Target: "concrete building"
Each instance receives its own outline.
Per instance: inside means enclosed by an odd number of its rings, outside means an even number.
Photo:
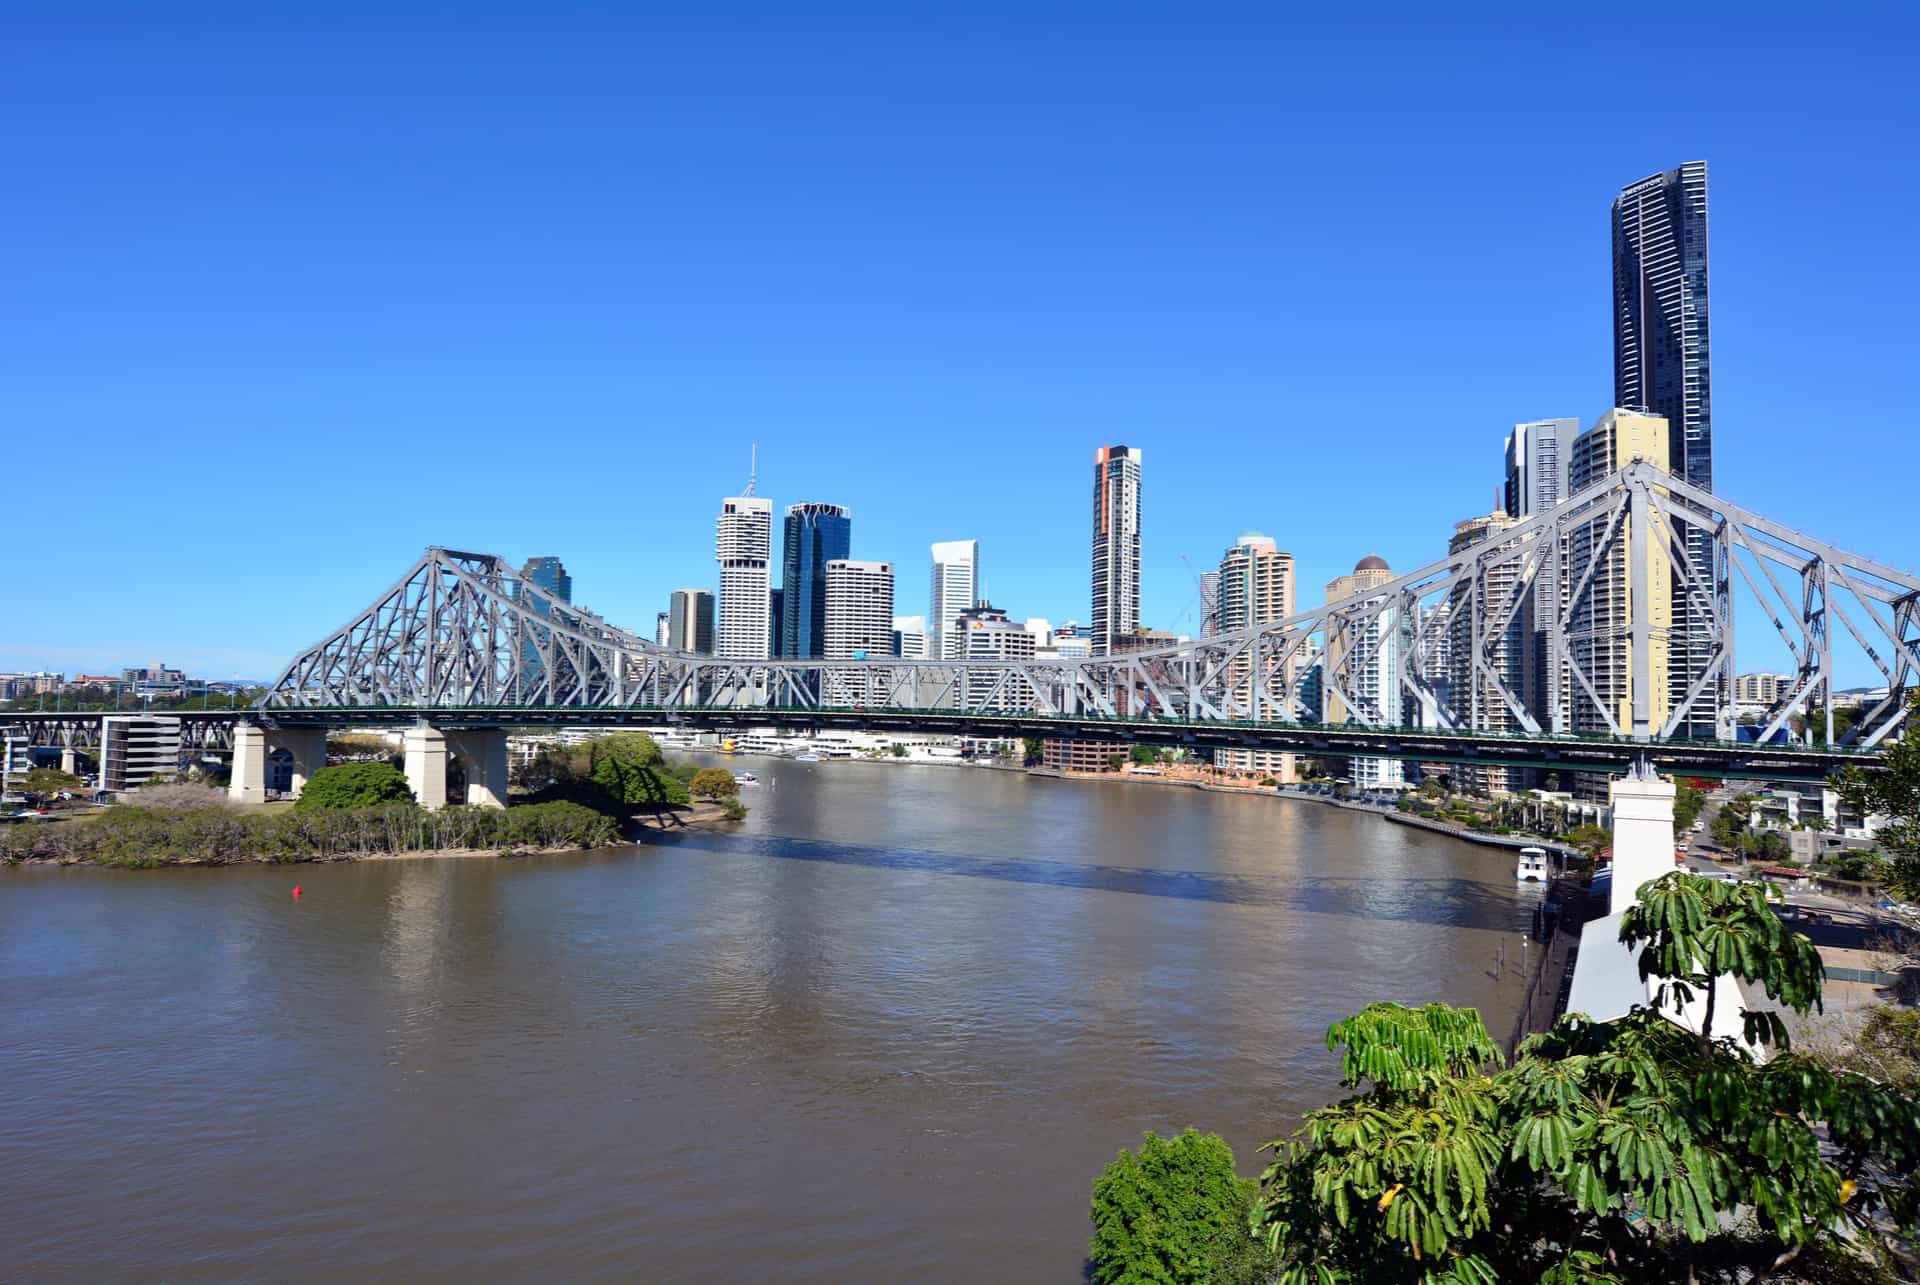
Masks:
[[[1656,730],[1665,722],[1669,708],[1667,640],[1673,624],[1673,571],[1664,543],[1656,540],[1644,549],[1635,547],[1632,524],[1626,524],[1611,543],[1603,541],[1611,519],[1595,518],[1567,536],[1567,583],[1580,585],[1597,559],[1590,588],[1569,614],[1568,654],[1581,665],[1607,712],[1603,713],[1584,693],[1571,700],[1571,726],[1578,731],[1632,733],[1636,703],[1630,652],[1633,562],[1643,561],[1649,601],[1646,608],[1653,642],[1645,716]],[[1570,470],[1570,490],[1574,493],[1599,482],[1639,458],[1666,469],[1669,428],[1661,416],[1615,408],[1575,441]]]
[[[1221,574],[1217,571],[1206,571],[1199,574],[1198,585],[1201,618],[1198,637],[1202,639],[1211,638],[1220,632],[1220,591]]]
[[[785,513],[779,656],[794,658],[811,658],[824,656],[826,621],[826,567],[829,562],[851,557],[851,526],[847,508],[836,504],[804,503],[790,506]]]
[[[1140,619],[1141,497],[1141,450],[1119,445],[1097,448],[1093,496],[1091,649],[1096,657],[1113,653],[1117,640],[1138,630]]]
[[[183,768],[181,723],[178,719],[158,716],[109,715],[102,718],[101,744],[99,748],[100,788],[112,791],[124,790],[144,784],[155,776],[175,774]]]
[[[1734,697],[1737,705],[1769,708],[1778,702],[1784,692],[1790,689],[1794,680],[1792,675],[1767,673],[1749,673],[1738,675],[1735,680]]]
[[[1296,579],[1292,554],[1278,550],[1274,540],[1256,532],[1243,533],[1222,556],[1216,575],[1218,630],[1225,634],[1282,620],[1295,613]],[[1295,778],[1295,756],[1289,752],[1236,750],[1221,750],[1215,754],[1215,765],[1225,770],[1270,775],[1284,784]],[[1285,690],[1292,671],[1291,664],[1287,675],[1276,675],[1265,684],[1262,707],[1267,717],[1288,717],[1292,712],[1285,707]],[[1251,658],[1243,656],[1234,661],[1227,678],[1236,701],[1251,705],[1253,682]]]
[[[664,647],[670,645],[671,631],[671,611],[662,611],[657,614],[654,640],[656,644]]]
[[[835,559],[825,564],[823,585],[824,615],[823,657],[834,660],[863,660],[890,656],[893,650],[894,569],[890,562],[846,559]],[[852,670],[833,674],[828,697],[838,695],[859,704],[884,701],[888,698],[888,675]]]
[[[1566,496],[1566,465],[1573,441],[1581,431],[1577,418],[1557,418],[1516,424],[1506,440],[1503,506],[1507,515],[1518,520],[1549,511]]]
[[[963,612],[955,623],[955,635],[961,642],[961,659],[969,661],[1013,661],[1034,659],[1035,636],[990,603],[981,602]],[[965,686],[969,707],[999,710],[1024,710],[1032,707],[1033,693],[1030,683],[1016,677],[1002,683],[1000,672],[987,670],[967,672]]]
[[[927,619],[930,655],[946,659],[954,659],[964,655],[964,640],[957,632],[958,617],[975,605],[979,586],[980,548],[977,540],[935,542],[931,546],[931,592]]]
[[[713,592],[703,588],[679,588],[671,594],[668,630],[668,645],[678,650],[704,655],[711,655],[714,649],[715,605]]]
[[[893,655],[907,659],[926,659],[930,657],[929,640],[926,616],[895,616],[892,621]]]
[[[770,575],[772,502],[750,494],[724,498],[716,532],[716,560],[721,568],[715,653],[722,658],[736,660],[760,660],[769,658],[773,637]]]
[[[1403,722],[1398,663],[1405,640],[1376,618],[1327,640],[1322,672],[1323,721],[1332,724],[1359,722],[1381,726],[1397,726]],[[1395,578],[1387,562],[1374,553],[1360,560],[1351,574],[1335,578],[1326,585],[1326,602],[1332,603],[1373,589]],[[1399,760],[1355,756],[1345,761],[1350,779],[1360,788],[1398,787],[1405,781]]]
[[[1519,584],[1520,564],[1510,560],[1488,566],[1469,588],[1458,589],[1447,601],[1448,711],[1456,726],[1511,733],[1521,731],[1521,724],[1499,691],[1501,684],[1514,691],[1521,690],[1529,642],[1517,614],[1505,628],[1494,629],[1507,616]],[[1498,537],[1517,520],[1501,511],[1458,522],[1448,544],[1451,556]],[[1506,766],[1462,766],[1452,770],[1455,781],[1471,790],[1485,793],[1502,792],[1527,783],[1516,781]]]
[[[890,562],[838,559],[826,563],[824,583],[825,631],[823,656],[829,659],[863,659],[892,655],[894,588],[894,569]]]
[[[1667,470],[1703,489],[1713,488],[1708,240],[1707,163],[1696,160],[1627,185],[1613,204],[1611,215],[1614,309],[1615,405],[1662,417],[1667,429]],[[1672,595],[1673,618],[1667,640],[1670,705],[1678,707],[1714,657],[1710,627],[1680,584]],[[1720,709],[1732,698],[1715,675],[1687,715],[1679,734],[1709,738],[1718,734]],[[1694,527],[1679,527],[1695,583],[1712,584],[1713,551],[1710,536]]]

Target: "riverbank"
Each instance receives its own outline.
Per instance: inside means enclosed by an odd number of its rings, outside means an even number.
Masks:
[[[84,865],[136,869],[176,866],[325,863],[407,857],[454,857],[483,854],[510,855],[586,850],[617,845],[624,839],[615,820],[593,809],[564,801],[499,808],[458,807],[429,812],[409,804],[334,810],[288,809],[270,813],[246,812],[222,806],[156,808],[116,805],[94,816],[55,823],[14,823],[0,829],[0,861],[15,865]]]

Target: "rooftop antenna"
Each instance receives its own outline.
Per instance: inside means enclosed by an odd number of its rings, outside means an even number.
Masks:
[[[754,497],[757,477],[757,443],[750,445],[750,468],[749,481],[743,494],[748,497]]]

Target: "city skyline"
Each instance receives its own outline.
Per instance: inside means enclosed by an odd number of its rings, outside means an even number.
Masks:
[[[1252,20],[1232,32],[1148,17],[1066,16],[1026,24],[980,14],[960,22],[968,74],[920,76],[889,112],[845,65],[871,55],[922,72],[939,59],[906,25],[874,24],[850,47],[770,16],[780,55],[731,47],[717,27],[472,25],[472,63],[407,56],[433,46],[426,31],[313,33],[334,69],[362,70],[360,98],[333,111],[338,80],[286,66],[273,24],[194,35],[155,22],[140,56],[89,40],[80,23],[38,17],[17,34],[41,56],[1,90],[17,118],[46,121],[20,158],[46,195],[0,212],[9,245],[14,366],[0,388],[0,418],[48,451],[26,477],[84,460],[98,520],[78,523],[50,487],[18,487],[20,556],[51,569],[0,621],[0,666],[88,671],[159,653],[208,673],[269,675],[426,545],[563,555],[595,612],[644,630],[677,586],[705,582],[706,525],[750,441],[762,442],[781,503],[824,497],[858,507],[864,555],[895,560],[901,603],[925,601],[924,543],[960,534],[980,538],[1008,609],[1086,619],[1080,460],[1098,442],[1128,441],[1156,454],[1141,619],[1193,634],[1184,553],[1199,564],[1246,526],[1275,532],[1319,585],[1368,547],[1409,568],[1438,554],[1445,525],[1484,508],[1498,433],[1548,415],[1594,423],[1612,404],[1612,262],[1599,233],[1605,207],[1639,179],[1705,157],[1713,172],[1715,489],[1847,545],[1873,547],[1895,480],[1853,463],[1900,444],[1886,411],[1916,393],[1903,310],[1920,262],[1901,226],[1913,177],[1880,164],[1857,122],[1910,131],[1916,107],[1875,64],[1911,42],[1911,15],[1814,29],[1775,14],[1754,18],[1734,43],[1698,14],[1682,21],[1697,101],[1683,120],[1650,99],[1607,109],[1558,98],[1517,117],[1496,91],[1550,52],[1569,77],[1613,67],[1633,42],[1609,31],[1575,43],[1491,19],[1358,41],[1359,28]],[[295,574],[231,532],[246,516],[173,503],[169,475],[211,461],[290,484],[325,468],[327,515],[339,536]],[[637,503],[623,470],[576,470],[534,504],[490,501],[502,462],[551,435],[589,452],[639,448],[647,472],[675,479]],[[494,63],[511,52],[533,77],[516,119],[540,166],[510,182],[489,140]],[[719,110],[699,75],[726,50],[748,85],[801,83],[821,115],[785,118],[756,90]],[[1361,506],[1336,487],[1275,486],[1277,476],[1345,477],[1356,440],[1378,459]],[[1409,76],[1438,50],[1486,73],[1418,95]],[[1309,175],[1341,175],[1351,200],[1337,221],[1315,207]],[[190,177],[196,219],[143,215]],[[635,34],[673,66],[634,89]],[[1297,49],[1307,74],[1278,80],[1264,72],[1273,49]],[[248,119],[274,120],[284,145],[261,153],[243,132]],[[376,458],[426,485],[403,507]],[[1850,447],[1782,468],[1808,435]],[[1288,164],[1248,168],[1243,156],[1278,137]],[[426,73],[360,66],[375,43]],[[263,579],[279,603],[269,619],[245,609]],[[1133,94],[1147,68],[1178,109]],[[1815,98],[1799,91],[1827,64],[1848,67]],[[1518,272],[1489,274],[1480,245],[1499,245]],[[1002,85],[989,115],[971,109],[983,76]],[[134,133],[140,103],[159,100],[173,113]],[[1847,239],[1807,236],[1845,208]],[[331,181],[347,165],[379,178],[360,189]],[[640,164],[588,165],[617,143]]]

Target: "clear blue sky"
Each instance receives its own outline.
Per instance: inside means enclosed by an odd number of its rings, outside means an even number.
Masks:
[[[1580,19],[1431,6],[1306,22],[1265,4],[684,5],[5,6],[0,71],[8,191],[0,206],[0,425],[10,586],[0,607],[0,667],[83,669],[165,660],[207,673],[262,676],[362,606],[431,543],[566,560],[579,602],[644,632],[676,584],[713,585],[712,522],[758,441],[762,495],[851,505],[855,554],[899,563],[899,611],[924,611],[930,540],[979,537],[991,597],[1014,614],[1086,618],[1091,455],[1104,442],[1145,448],[1146,622],[1192,630],[1190,577],[1248,527],[1297,555],[1304,603],[1370,549],[1404,569],[1441,554],[1451,524],[1491,504],[1504,433],[1516,419],[1599,415],[1611,401],[1607,206],[1621,184],[1696,157],[1711,162],[1714,403],[1718,489],[1836,542],[1911,567],[1916,344],[1916,9],[1673,6]]]

